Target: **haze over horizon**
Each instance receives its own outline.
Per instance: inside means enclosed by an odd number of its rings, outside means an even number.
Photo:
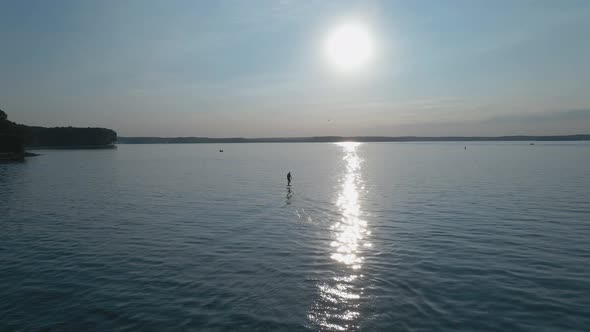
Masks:
[[[590,2],[586,1],[338,1],[222,1],[213,3],[189,1],[27,1],[3,0],[0,4],[0,107],[13,122],[44,126],[97,126],[115,129],[120,136],[282,137],[297,136],[457,136],[560,135],[590,133],[590,42]]]

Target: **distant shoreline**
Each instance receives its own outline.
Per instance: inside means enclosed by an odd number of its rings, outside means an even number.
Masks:
[[[118,137],[117,144],[161,144],[204,143],[311,143],[315,142],[328,143],[351,141],[362,142],[448,142],[513,141],[527,141],[531,142],[540,141],[590,141],[590,134],[580,134],[578,135],[540,136],[525,136],[521,135],[517,136],[481,137],[464,137],[460,136],[438,137],[423,137],[411,136],[395,137],[373,136],[353,136],[349,137],[333,136],[299,137],[271,138],[219,138],[197,137],[173,137],[169,138],[161,137]]]
[[[27,146],[28,151],[29,150],[76,150],[99,149],[115,149],[118,147],[114,144],[110,144],[106,145],[83,145],[61,146]]]

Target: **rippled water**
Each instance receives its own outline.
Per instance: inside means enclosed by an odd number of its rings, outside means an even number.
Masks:
[[[86,331],[90,330],[195,331],[363,330],[373,331],[590,331],[590,144],[528,143],[350,143],[332,144],[124,145],[113,151],[46,151],[22,164],[0,164],[0,331]],[[293,173],[293,186],[286,187],[286,172]]]

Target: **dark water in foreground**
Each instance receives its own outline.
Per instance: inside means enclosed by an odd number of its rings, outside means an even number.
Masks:
[[[123,145],[114,151],[47,151],[23,164],[0,164],[0,331],[137,331],[269,331],[292,330],[439,331],[590,331],[590,143],[555,144],[495,143],[466,143],[371,143],[358,145],[315,144]],[[293,172],[293,188],[285,187],[287,170]]]

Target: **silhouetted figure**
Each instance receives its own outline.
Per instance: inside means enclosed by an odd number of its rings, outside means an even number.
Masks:
[[[464,149],[466,150],[466,145]]]
[[[288,172],[287,177],[288,184],[290,187],[291,183],[292,177],[290,172]]]

